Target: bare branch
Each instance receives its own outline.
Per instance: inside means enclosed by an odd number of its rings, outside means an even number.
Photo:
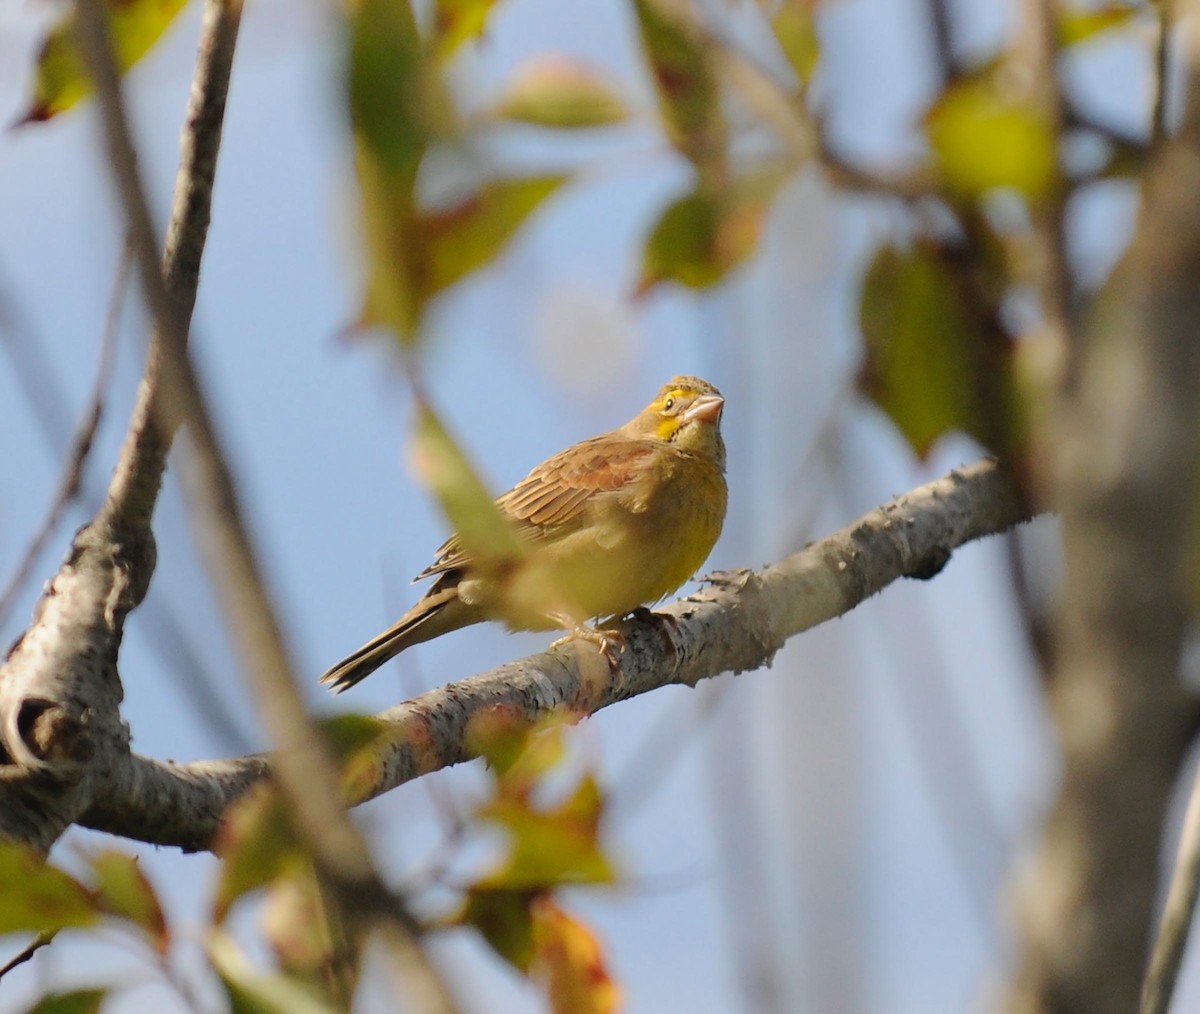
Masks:
[[[128,752],[129,733],[118,712],[123,693],[116,665],[126,614],[142,600],[154,569],[155,549],[149,522],[161,477],[162,430],[147,409],[157,378],[156,355],[152,355],[131,429],[106,502],[93,521],[78,533],[68,556],[37,605],[33,621],[0,666],[0,834],[45,849],[90,805],[95,784]],[[211,186],[211,167],[219,146],[219,117],[205,115],[205,110],[222,109],[240,4],[209,0],[201,40],[197,79],[223,91],[218,98],[201,89],[193,93],[183,147],[188,154],[177,189],[188,197],[178,201],[168,245],[179,257],[168,257],[167,274],[176,279],[175,299],[180,310],[191,308],[199,275],[196,251],[202,246]],[[134,250],[147,291],[163,292],[156,255],[146,256],[145,245],[154,241],[146,214],[133,232]],[[117,79],[111,67],[103,86],[114,95]],[[176,330],[187,330],[181,313],[171,324]],[[132,158],[126,138],[123,155]],[[148,468],[135,462],[153,460]]]
[[[667,685],[690,685],[726,672],[742,672],[766,666],[788,638],[850,610],[900,577],[931,577],[961,544],[1009,529],[1029,518],[1003,468],[986,460],[921,487],[871,512],[851,525],[766,569],[713,574],[708,588],[662,609],[669,622],[626,621],[627,648],[615,673],[589,645],[566,645],[433,690],[380,714],[387,727],[368,771],[353,789],[353,803],[373,798],[422,775],[472,758],[466,732],[473,718],[497,706],[533,722],[554,714],[579,717]],[[263,757],[167,766],[134,756],[134,768],[150,768],[104,794],[105,809],[89,812],[83,821],[90,826],[164,844],[195,848],[212,839],[223,809],[264,767]],[[198,793],[195,783],[214,767],[219,773],[216,795],[227,794],[194,824],[156,825],[154,838],[145,833],[140,815],[161,807],[172,779],[181,780],[180,792]],[[153,801],[135,796],[140,778],[153,783],[158,794]]]
[[[278,622],[264,586],[234,490],[233,482],[187,353],[187,320],[191,306],[180,307],[178,293],[169,288],[173,273],[160,274],[155,236],[119,89],[119,76],[101,0],[77,0],[81,46],[92,70],[114,173],[129,226],[144,293],[156,323],[156,350],[142,387],[148,407],[147,429],[125,448],[110,494],[108,514],[140,535],[148,526],[171,439],[181,420],[188,422],[191,448],[181,461],[189,512],[229,625],[237,643],[266,728],[278,747],[273,772],[299,831],[348,922],[361,930],[380,928],[391,943],[390,951],[421,1011],[454,1011],[455,1005],[416,936],[415,922],[400,900],[391,896],[375,871],[366,841],[344,810],[333,761],[299,694]],[[174,264],[189,256],[198,272],[200,249],[167,244]],[[219,19],[223,10],[240,9],[240,0],[209,7],[209,17]],[[198,203],[207,214],[207,195]]]

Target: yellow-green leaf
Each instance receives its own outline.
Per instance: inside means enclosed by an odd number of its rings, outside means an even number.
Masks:
[[[972,197],[996,188],[1012,188],[1035,200],[1051,189],[1057,174],[1056,140],[1050,122],[1031,105],[1010,98],[991,72],[966,78],[952,85],[932,108],[926,119],[927,132],[942,174],[953,189]]]
[[[410,447],[410,462],[415,475],[434,493],[457,532],[463,547],[478,567],[499,572],[509,568],[526,554],[527,547],[498,508],[474,469],[429,404],[422,401],[418,407],[418,415]]]
[[[939,437],[950,431],[964,431],[986,444],[995,441],[994,422],[1000,422],[1011,432],[1013,416],[1011,398],[1012,348],[989,349],[946,265],[929,248],[919,245],[905,251],[887,245],[876,254],[865,276],[860,309],[860,323],[866,346],[866,359],[860,379],[861,387],[891,418],[918,454],[924,456]]]
[[[772,26],[776,39],[802,85],[808,84],[818,63],[820,55],[820,43],[814,21],[812,0],[785,0],[772,21]]]
[[[212,930],[207,947],[210,960],[225,988],[233,1014],[334,1014],[337,1009],[318,995],[314,990],[295,978],[279,973],[263,971],[255,967],[232,939],[219,930]]]
[[[507,86],[493,110],[496,117],[552,128],[587,128],[615,124],[627,118],[629,109],[604,77],[592,68],[574,59],[557,56],[540,56],[524,62]]]
[[[21,122],[44,121],[70,108],[92,93],[91,77],[76,42],[75,16],[72,10],[51,29],[40,50],[35,73],[34,96],[30,109]],[[186,0],[105,0],[111,38],[118,67],[123,74],[142,58],[169,27],[185,5]]]
[[[371,153],[359,142],[357,164],[362,207],[362,218],[367,260],[367,282],[358,323],[362,327],[381,326],[389,328],[403,343],[410,344],[417,340],[424,303],[420,282],[420,255],[414,192],[415,179],[404,180],[399,174],[386,173]]]
[[[327,911],[314,875],[311,870],[282,877],[272,884],[262,905],[261,920],[264,935],[270,944],[281,967],[286,972],[305,975],[351,964],[346,961],[335,964],[349,955],[336,955]]]
[[[234,902],[244,895],[286,874],[307,868],[308,860],[291,826],[283,801],[270,783],[262,783],[249,791],[231,806],[224,817],[214,850],[223,859],[214,902],[214,922],[223,921]]]
[[[420,224],[421,237],[425,262],[423,272],[424,294],[431,296],[460,280],[466,275],[493,261],[507,241],[538,207],[565,182],[565,176],[540,176],[527,178],[498,180],[488,184],[468,199],[445,211],[422,214]]]
[[[156,892],[142,871],[136,857],[117,850],[107,850],[89,858],[95,881],[96,903],[106,913],[128,921],[140,928],[160,952],[165,954],[169,946],[170,937],[163,911]]]
[[[0,926],[0,934],[19,932],[41,933],[68,927],[91,926],[99,920],[96,906],[86,888],[67,873],[48,864],[34,851],[18,844],[0,843]]]
[[[1061,12],[1058,25],[1059,40],[1061,45],[1069,46],[1092,39],[1103,33],[1129,25],[1132,21],[1147,10],[1144,4],[1112,3],[1098,8],[1084,9],[1066,9]]]

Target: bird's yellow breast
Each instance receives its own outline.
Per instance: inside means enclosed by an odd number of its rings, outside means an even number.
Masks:
[[[546,617],[547,611],[568,615],[579,621],[625,614],[640,606],[656,603],[683,585],[703,565],[721,533],[727,502],[727,489],[721,466],[698,455],[665,453],[637,489],[593,498],[583,524],[574,530],[546,541],[537,548],[540,590],[533,594],[518,594],[496,604],[508,626],[518,629],[552,629],[562,624]],[[543,604],[531,605],[548,588],[556,604],[550,610]]]

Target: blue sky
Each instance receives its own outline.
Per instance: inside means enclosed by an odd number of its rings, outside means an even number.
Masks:
[[[614,794],[613,847],[630,877],[622,891],[571,896],[605,938],[632,1012],[756,1010],[773,997],[787,1010],[933,1012],[976,1008],[1004,973],[1004,912],[994,895],[1055,775],[1048,734],[1007,587],[1003,548],[994,543],[966,548],[935,582],[899,584],[846,618],[796,640],[768,670],[690,690],[675,688],[615,707],[579,729],[580,751],[600,763]],[[727,528],[709,566],[759,566],[848,521],[893,495],[978,455],[966,441],[946,440],[926,464],[915,463],[885,421],[848,393],[857,353],[854,283],[864,255],[902,228],[896,211],[880,204],[838,203],[810,176],[780,197],[758,260],[722,289],[702,296],[670,289],[633,304],[638,242],[689,176],[648,123],[653,108],[624,3],[511,0],[456,76],[466,103],[486,101],[522,58],[548,49],[581,55],[608,69],[643,116],[638,124],[564,146],[530,136],[498,152],[508,162],[587,166],[520,234],[500,262],[443,300],[431,318],[424,371],[434,398],[497,492],[561,446],[624,422],[674,372],[702,373],[725,391],[732,495]],[[541,648],[550,638],[479,626],[418,648],[336,702],[314,684],[319,673],[397,616],[418,592],[407,585],[446,534],[436,506],[408,475],[403,458],[410,403],[387,342],[338,339],[355,312],[360,273],[334,22],[318,0],[261,0],[248,6],[236,67],[192,345],[302,678],[315,709],[377,711],[408,695]],[[90,385],[121,238],[88,107],[48,124],[0,136],[0,306],[10,339],[33,345],[51,366],[73,420]],[[191,760],[264,745],[184,523],[177,491],[170,483],[157,514],[160,562],[148,606],[133,619],[121,662],[135,749],[152,756]],[[932,82],[919,3],[842,0],[825,17],[826,92],[836,137],[857,156],[890,160],[913,148],[912,120]],[[1,357],[0,575],[8,573],[50,500],[62,449],[47,450],[24,384]],[[160,221],[165,220],[198,24],[195,4],[128,82],[144,172]],[[383,869],[400,879],[444,834],[426,787],[414,783],[359,811]],[[123,975],[137,963],[122,946],[64,940],[47,949],[0,1000],[7,1011],[43,983]],[[464,934],[443,944],[446,962],[481,1012],[538,1010],[535,996]],[[1136,46],[1121,45],[1069,71],[1106,114],[1136,122],[1146,67]],[[119,368],[89,475],[101,489],[126,422],[143,346],[145,317],[134,298],[124,312]],[[215,865],[208,858],[141,849],[193,949]],[[1081,270],[1098,279],[1117,253],[1133,204],[1117,189],[1090,199],[1074,221]],[[0,117],[19,111],[40,8],[0,11]],[[147,634],[166,612],[180,624],[207,691],[186,690],[179,653],[154,648]],[[74,512],[0,636],[15,637],[83,514]],[[984,50],[1005,27],[993,4],[962,7],[969,49]],[[436,776],[463,807],[483,785],[477,770]],[[153,983],[129,992],[117,1011],[178,1003]],[[98,837],[72,831],[56,852],[63,861]],[[218,698],[231,724],[205,713],[204,694]],[[363,1009],[387,1009],[377,994]]]

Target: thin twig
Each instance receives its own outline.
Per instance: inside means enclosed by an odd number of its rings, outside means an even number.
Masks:
[[[0,594],[0,626],[4,621],[71,503],[79,495],[85,465],[102,417],[113,366],[121,311],[129,279],[130,251],[127,244],[122,252],[101,340],[99,363],[90,398],[76,427],[51,506],[9,581]]]
[[[1075,285],[1069,262],[1065,229],[1065,213],[1069,196],[1068,181],[1057,161],[1048,192],[1032,204],[1033,238],[1042,268],[1040,294],[1044,319],[1043,340],[1048,343],[1052,354],[1042,360],[1053,364],[1049,376],[1041,378],[1044,389],[1053,390],[1060,377],[1067,386],[1073,384],[1078,366],[1079,345],[1075,316]],[[1057,15],[1054,0],[1022,0],[1019,37],[1008,58],[1030,81],[1030,97],[1035,109],[1047,122],[1055,140],[1054,152],[1069,121],[1069,111],[1057,73]]]
[[[958,71],[957,61],[954,50],[953,32],[947,0],[928,0],[927,7],[929,14],[935,54],[939,70],[940,86],[944,88],[953,80]]]
[[[17,967],[31,960],[33,956],[37,951],[51,943],[57,934],[58,930],[53,931],[45,931],[37,935],[33,941],[0,968],[0,979]]]
[[[1155,58],[1155,93],[1151,124],[1151,147],[1158,147],[1167,137],[1168,124],[1167,120],[1171,70],[1171,39],[1174,22],[1174,0],[1160,0],[1157,5],[1159,20],[1159,33],[1156,45]]]
[[[191,438],[182,466],[192,524],[240,651],[266,728],[278,746],[275,773],[298,830],[312,852],[316,866],[337,897],[343,916],[360,930],[378,929],[392,945],[389,949],[421,1011],[450,1011],[457,1008],[418,939],[413,919],[400,899],[393,897],[379,879],[365,841],[342,806],[336,767],[300,696],[276,615],[267,595],[235,494],[233,483],[187,353],[187,309],[169,286],[172,272],[160,273],[156,240],[121,95],[106,15],[100,0],[77,0],[81,44],[96,84],[112,168],[132,237],[143,290],[156,324],[157,374],[149,373],[144,387],[153,410],[140,452],[124,458],[125,471],[114,480],[109,512],[126,523],[149,523],[165,456],[179,422],[187,419]],[[205,16],[218,19],[231,10],[240,15],[240,0],[210,4]],[[169,244],[167,252],[186,255],[190,252]],[[195,250],[194,267],[199,269],[199,250]]]
[[[1143,987],[1140,1014],[1166,1014],[1170,1006],[1193,920],[1197,899],[1200,894],[1200,768],[1197,768],[1186,812],[1172,879]]]

